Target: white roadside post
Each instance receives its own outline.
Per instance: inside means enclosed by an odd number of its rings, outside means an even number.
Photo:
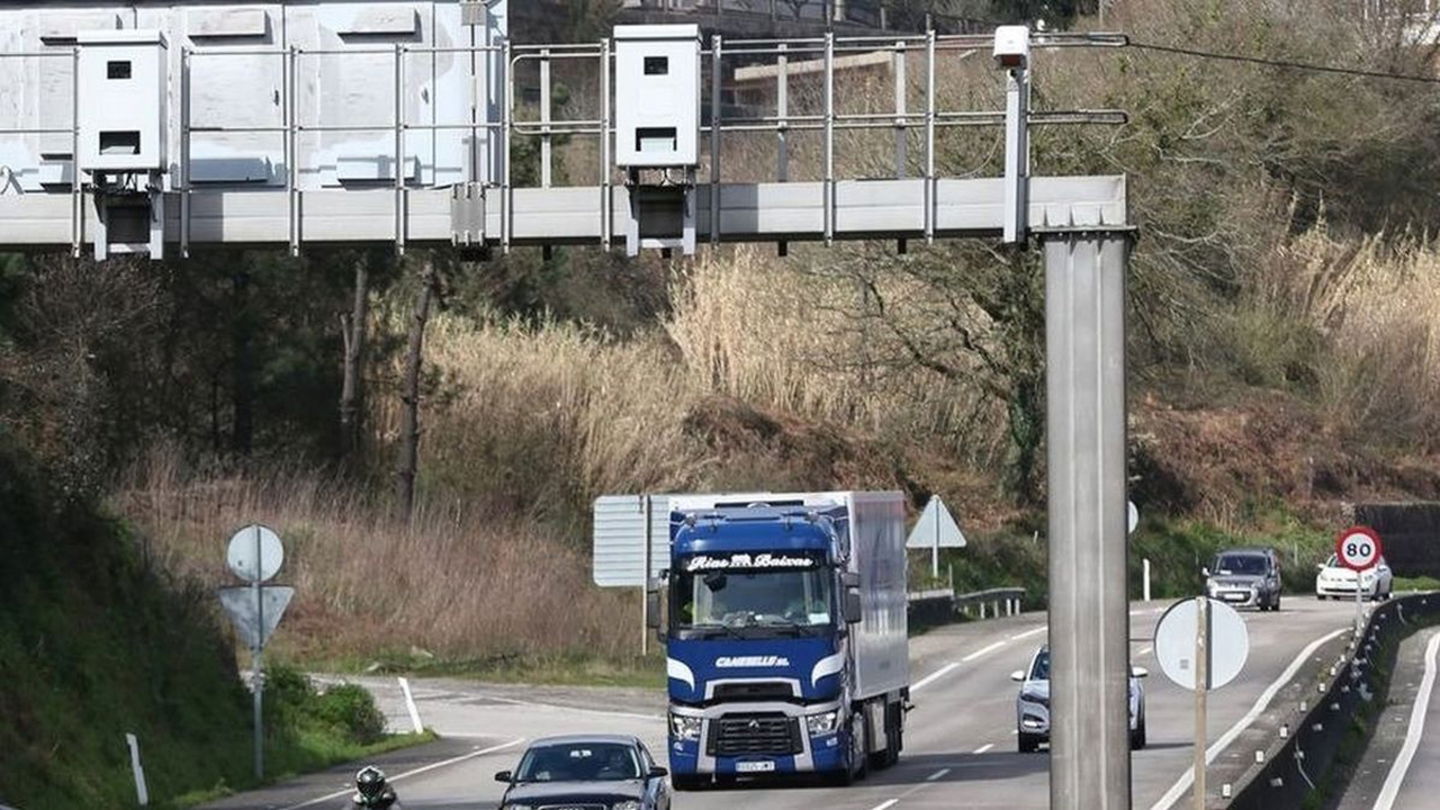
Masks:
[[[408,713],[410,717],[414,733],[421,734],[425,731],[408,679],[404,677],[399,677],[398,682],[402,691]]]
[[[1226,685],[1240,673],[1248,656],[1248,631],[1238,613],[1230,606],[1204,596],[1174,602],[1162,617],[1155,631],[1154,652],[1164,674],[1177,685],[1194,691],[1195,720],[1193,762],[1193,786],[1194,808],[1204,810],[1206,797],[1207,740],[1207,708],[1208,692]]]
[[[141,761],[137,735],[126,732],[125,737],[130,753],[132,769],[137,795],[137,804],[142,807],[149,806],[148,790]]]
[[[1147,602],[1151,601],[1151,566],[1149,558],[1142,559],[1142,592],[1143,600]]]

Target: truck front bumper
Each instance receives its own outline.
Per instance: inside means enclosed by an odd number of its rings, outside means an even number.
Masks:
[[[671,706],[672,714],[701,718],[698,738],[681,739],[675,736],[672,729],[667,742],[672,772],[679,775],[758,776],[769,774],[826,772],[844,769],[844,753],[849,740],[840,731],[847,727],[844,721],[836,723],[836,730],[812,736],[808,730],[806,716],[841,709],[842,703],[836,702],[805,706],[786,703],[752,703],[716,705],[702,709],[680,706]],[[758,740],[752,742],[744,737],[747,718],[767,718],[767,723],[776,724],[781,716],[793,725],[788,744],[768,746]],[[755,734],[763,733],[764,728],[756,728]],[[721,720],[728,721],[722,729]]]

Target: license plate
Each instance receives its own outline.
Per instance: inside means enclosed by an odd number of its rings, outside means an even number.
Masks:
[[[737,763],[736,768],[737,772],[742,773],[771,772],[775,771],[775,763],[770,761],[758,761],[754,762],[741,762]]]
[[[1224,594],[1223,598],[1227,601],[1244,601],[1248,598],[1245,594],[1230,593],[1228,594]]]

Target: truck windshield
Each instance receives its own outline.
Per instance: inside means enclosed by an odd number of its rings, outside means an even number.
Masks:
[[[818,558],[792,554],[782,558],[787,564],[768,566],[752,566],[728,564],[745,554],[724,559],[727,565],[706,562],[717,559],[712,555],[700,555],[679,561],[675,582],[674,624],[677,631],[695,631],[695,635],[708,635],[707,630],[720,634],[736,635],[748,628],[761,628],[760,632],[742,632],[745,637],[762,634],[764,629],[808,633],[816,629],[832,626],[831,572]],[[753,563],[760,559],[757,555],[747,560]]]

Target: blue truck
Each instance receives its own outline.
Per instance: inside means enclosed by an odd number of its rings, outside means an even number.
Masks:
[[[652,604],[665,603],[669,709],[667,745],[673,785],[679,791],[751,776],[812,774],[842,785],[864,777],[868,769],[888,767],[900,757],[909,692],[904,501],[899,492],[824,492],[671,497],[670,562]]]

